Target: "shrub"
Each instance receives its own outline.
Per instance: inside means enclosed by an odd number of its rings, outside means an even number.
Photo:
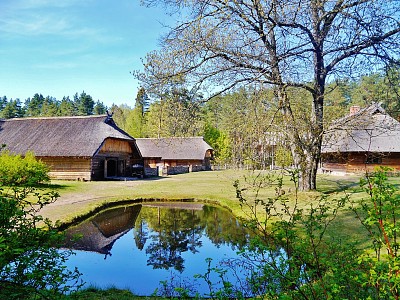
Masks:
[[[32,187],[49,180],[48,172],[49,170],[47,166],[42,162],[37,160],[32,152],[27,152],[24,158],[19,155],[15,155],[8,152],[10,151],[2,151],[0,154],[0,185],[5,186],[28,187]]]
[[[361,182],[367,196],[360,201],[352,201],[348,195],[340,199],[331,199],[324,195],[315,197],[309,206],[299,205],[297,194],[297,174],[293,171],[292,178],[295,185],[294,195],[295,201],[289,199],[282,191],[282,179],[259,175],[248,179],[243,183],[235,182],[237,197],[247,217],[244,221],[247,227],[258,233],[241,252],[241,257],[224,264],[222,268],[209,266],[208,273],[197,276],[207,281],[210,291],[209,296],[215,299],[237,298],[242,299],[253,297],[265,299],[400,299],[400,245],[399,241],[400,223],[400,196],[395,187],[388,182],[387,169],[381,169],[374,173],[368,174]],[[332,230],[326,234],[339,213],[346,214],[348,204],[370,236],[371,248],[361,249],[350,241],[336,238]],[[264,186],[276,186],[276,196],[268,199],[259,199],[259,192]],[[216,273],[223,284],[223,288],[217,288],[209,279],[211,273]],[[237,274],[238,270],[246,275],[245,281],[238,277],[236,282],[229,281],[227,274]]]
[[[79,286],[79,274],[78,270],[70,271],[64,267],[64,263],[72,253],[71,251],[61,251],[57,249],[63,240],[63,236],[51,222],[39,215],[40,208],[56,200],[58,195],[52,192],[44,194],[39,193],[33,186],[48,179],[47,174],[47,167],[42,163],[35,160],[33,154],[27,154],[25,158],[5,152],[0,155],[0,176],[2,184],[12,187],[13,193],[6,193],[0,188],[0,299],[6,299],[54,299],[67,292]]]

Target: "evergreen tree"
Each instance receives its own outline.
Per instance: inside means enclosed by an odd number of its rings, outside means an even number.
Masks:
[[[1,117],[6,119],[15,118],[19,118],[24,116],[24,109],[22,108],[20,100],[18,98],[15,100],[10,99],[10,102],[9,100],[2,111],[1,111],[0,115]]]
[[[4,97],[0,97],[0,112],[3,110],[6,105],[8,101],[6,96],[2,96]]]
[[[77,114],[77,109],[74,102],[69,98],[69,96],[66,97],[64,96],[60,103],[59,111],[60,116],[76,116]]]
[[[33,117],[40,116],[44,100],[44,98],[42,94],[40,94],[36,93],[32,98],[29,98],[25,100],[25,104],[26,116],[29,117]]]
[[[44,100],[42,106],[40,115],[43,116],[50,117],[59,115],[60,110],[59,109],[59,103],[56,99],[56,98],[49,96],[47,96]]]
[[[97,101],[94,107],[93,112],[96,115],[101,115],[106,113],[107,109],[107,108],[103,103],[98,100]]]
[[[141,87],[138,92],[135,101],[135,105],[133,110],[130,114],[129,122],[131,123],[129,127],[131,128],[130,132],[129,132],[132,136],[137,137],[145,137],[145,126],[146,120],[145,116],[148,111],[149,103],[149,99],[145,90]]]
[[[138,108],[140,111],[143,118],[145,114],[147,110],[148,111],[150,103],[150,100],[144,88],[142,87],[141,87],[138,92],[135,101],[135,108]]]
[[[87,94],[83,91],[80,95],[78,99],[77,97],[77,93],[75,94],[74,99],[77,107],[77,111],[78,115],[82,116],[91,115],[93,114],[94,106],[94,101],[91,96]]]

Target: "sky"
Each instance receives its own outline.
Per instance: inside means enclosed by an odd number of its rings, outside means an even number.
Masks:
[[[129,72],[142,69],[141,59],[149,52],[157,49],[160,36],[167,31],[165,24],[172,23],[172,18],[166,15],[162,7],[154,7],[148,8],[140,5],[140,0],[0,0],[0,96],[14,99],[18,98],[23,101],[37,93],[61,100],[63,96],[68,96],[72,99],[74,94],[84,92],[92,96],[95,101],[99,100],[109,107],[113,104],[133,106],[139,86],[138,82]]]

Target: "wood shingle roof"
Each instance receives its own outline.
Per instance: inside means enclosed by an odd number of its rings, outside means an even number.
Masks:
[[[106,138],[113,138],[132,141],[133,143],[134,139],[117,127],[112,119],[106,115],[98,115],[94,116],[74,117],[23,118],[0,120],[0,144],[6,144],[6,149],[13,153],[24,155],[28,151],[33,151],[36,156],[41,157],[49,156],[70,157],[92,157],[98,150]]]

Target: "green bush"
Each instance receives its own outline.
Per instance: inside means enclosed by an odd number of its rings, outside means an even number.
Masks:
[[[63,236],[51,222],[39,215],[39,211],[44,206],[56,200],[58,195],[52,192],[41,194],[31,186],[47,180],[47,168],[43,163],[36,161],[32,154],[28,154],[25,158],[5,152],[0,155],[1,183],[12,187],[13,193],[7,193],[0,189],[0,299],[55,299],[79,286],[79,274],[78,270],[70,271],[65,268],[64,264],[72,252],[57,250],[63,240]]]
[[[8,151],[2,151],[0,154],[0,185],[5,186],[32,187],[37,185],[40,183],[47,182],[49,179],[48,173],[49,169],[43,162],[37,160],[32,152],[27,152],[25,156],[23,157],[9,153]]]

